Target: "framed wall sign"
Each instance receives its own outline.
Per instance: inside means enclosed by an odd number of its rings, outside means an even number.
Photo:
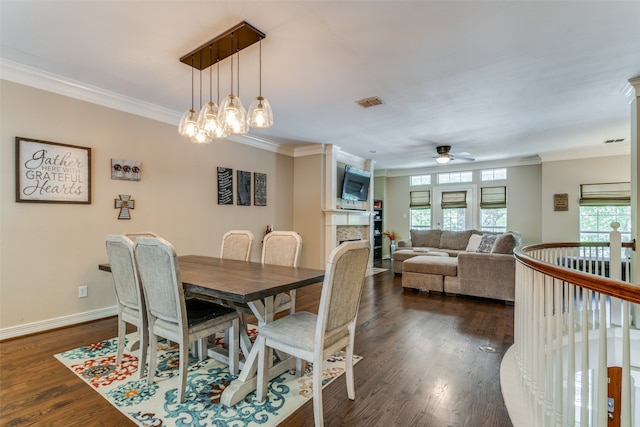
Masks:
[[[218,205],[233,205],[233,169],[229,168],[219,167],[217,169],[218,195]]]
[[[554,211],[568,211],[568,196],[567,192],[562,194],[554,194]]]
[[[251,172],[247,171],[243,171],[237,170],[237,205],[244,206],[251,206]]]
[[[20,137],[16,137],[15,145],[16,171],[16,202],[61,203],[91,204],[91,148],[38,140]]]
[[[254,172],[254,206],[267,206],[267,174],[263,173]]]

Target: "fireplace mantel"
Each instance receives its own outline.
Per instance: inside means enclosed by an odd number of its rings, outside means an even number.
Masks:
[[[325,225],[329,226],[336,225],[355,225],[370,226],[370,217],[375,213],[371,211],[351,210],[343,209],[328,209],[324,210],[325,216]]]

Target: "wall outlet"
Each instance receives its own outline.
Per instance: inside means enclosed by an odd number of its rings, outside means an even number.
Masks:
[[[88,286],[84,285],[78,287],[78,297],[81,298],[86,298],[88,295]]]

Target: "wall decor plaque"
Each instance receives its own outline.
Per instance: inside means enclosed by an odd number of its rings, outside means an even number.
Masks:
[[[56,203],[91,204],[91,148],[19,137],[15,138],[16,179],[16,202]]]
[[[263,173],[254,172],[254,206],[267,206],[267,174]]]
[[[568,211],[568,195],[569,194],[566,193],[562,194],[554,194],[554,211]]]
[[[141,165],[139,161],[135,161],[118,159],[111,159],[111,179],[117,180],[140,181],[141,175]]]
[[[251,172],[237,170],[237,177],[238,180],[237,185],[237,205],[246,206],[251,206]]]
[[[229,168],[219,167],[217,169],[218,197],[218,205],[233,205],[233,169]]]

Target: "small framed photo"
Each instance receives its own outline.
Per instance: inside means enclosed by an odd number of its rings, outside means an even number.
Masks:
[[[16,202],[54,203],[91,204],[91,148],[26,138],[16,136],[15,145],[16,175]]]

